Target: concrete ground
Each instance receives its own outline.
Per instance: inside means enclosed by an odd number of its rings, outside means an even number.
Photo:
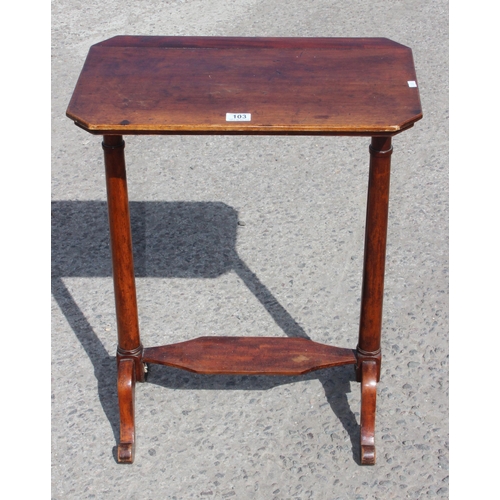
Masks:
[[[448,498],[448,3],[442,0],[361,1],[303,0],[151,0],[141,2],[53,0],[52,5],[52,201],[52,499],[84,499],[355,499]],[[360,391],[351,366],[320,371],[301,377],[206,377],[153,365],[147,384],[140,384],[136,391],[137,445],[135,464],[128,466],[115,463],[118,422],[115,380],[116,327],[108,241],[104,173],[100,139],[79,129],[64,114],[90,45],[119,34],[170,35],[386,37],[413,48],[424,118],[408,131],[394,138],[382,345],[384,358],[378,393],[376,437],[378,460],[373,468],[358,465]],[[313,340],[343,347],[355,347],[357,339],[369,139],[341,137],[164,137],[126,137],[126,154],[136,260],[141,335],[144,346],[160,345],[205,335],[308,336]],[[192,231],[189,259],[175,253],[187,243],[182,236],[161,247],[172,226]],[[173,252],[176,264],[166,267],[160,258],[162,250]],[[237,259],[223,260],[226,249],[236,250]]]

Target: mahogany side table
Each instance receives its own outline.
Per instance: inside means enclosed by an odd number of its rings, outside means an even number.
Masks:
[[[423,116],[411,49],[385,38],[281,38],[116,36],[91,47],[67,110],[67,116],[87,132],[103,136],[103,140],[118,337],[117,357],[120,434],[117,456],[119,462],[133,463],[135,439],[134,390],[137,381],[144,381],[147,362],[167,365],[203,374],[296,375],[324,368],[349,364],[355,365],[357,379],[361,384],[361,464],[375,464],[375,433],[376,387],[380,377],[382,312],[392,137],[414,125]],[[202,337],[175,344],[144,348],[140,342],[125,165],[123,134],[189,134],[371,136],[361,307],[358,343],[355,349],[338,348],[301,338],[237,337]]]

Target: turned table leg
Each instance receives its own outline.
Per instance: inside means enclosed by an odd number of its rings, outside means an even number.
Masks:
[[[118,337],[117,359],[118,367],[118,398],[120,413],[120,442],[118,448],[118,461],[131,463],[133,459],[134,437],[134,387],[136,381],[144,381],[145,374],[142,359],[142,346],[140,341],[134,271],[130,219],[126,177],[124,151],[125,144],[121,136],[104,135],[102,144],[104,153],[112,261]]]
[[[357,350],[357,360],[356,371],[357,379],[361,384],[361,463],[371,465],[375,464],[375,441],[376,385],[380,378],[381,354],[381,333],[386,244],[390,177],[390,163],[392,150],[391,137],[372,137],[370,148],[370,163],[365,234],[364,262],[359,335]]]

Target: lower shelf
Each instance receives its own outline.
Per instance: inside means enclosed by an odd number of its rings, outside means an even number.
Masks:
[[[356,363],[356,357],[355,350],[330,346],[301,338],[251,337],[209,337],[198,338],[180,343],[143,349],[142,362],[166,365],[202,374],[251,375],[300,375],[311,371],[330,367]]]

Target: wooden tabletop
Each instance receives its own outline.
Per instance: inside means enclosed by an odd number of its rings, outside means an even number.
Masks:
[[[66,113],[77,125],[94,134],[176,134],[181,133],[242,134],[394,135],[412,126],[422,115],[418,86],[411,49],[385,38],[252,38],[230,37],[157,37],[117,36],[91,47]]]

